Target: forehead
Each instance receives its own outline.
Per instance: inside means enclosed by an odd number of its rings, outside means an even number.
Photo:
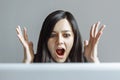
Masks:
[[[72,31],[72,28],[70,24],[67,19],[62,19],[60,20],[56,23],[54,28],[53,31],[64,31],[65,30]]]

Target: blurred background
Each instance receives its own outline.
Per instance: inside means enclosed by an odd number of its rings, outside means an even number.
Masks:
[[[17,25],[20,25],[23,29],[23,27],[27,27],[28,34],[29,38],[29,40],[33,41],[34,45],[34,52],[36,52],[37,47],[37,43],[42,24],[47,15],[52,12],[56,10],[64,10],[69,11],[73,14],[77,21],[81,32],[82,38],[84,40],[89,39],[89,33],[91,25],[97,22],[97,21],[101,21],[101,25],[105,23],[106,27],[100,40],[98,47],[98,55],[101,62],[120,62],[120,46],[119,48],[120,42],[119,44],[120,39],[118,35],[120,34],[120,27],[119,29],[120,24],[119,19],[120,21],[120,9],[119,11],[120,4],[119,6],[120,1],[118,0],[0,0],[0,63],[21,63],[23,59],[23,54],[24,56],[22,44],[20,43],[18,38],[17,36],[16,29]]]

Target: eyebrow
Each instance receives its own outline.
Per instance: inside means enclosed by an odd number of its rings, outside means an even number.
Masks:
[[[64,30],[61,32],[73,32],[70,30]],[[53,31],[51,32],[55,32],[57,31]]]

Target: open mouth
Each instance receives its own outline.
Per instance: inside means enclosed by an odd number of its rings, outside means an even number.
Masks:
[[[58,56],[63,56],[65,51],[65,49],[61,48],[63,49],[56,49],[56,52]]]

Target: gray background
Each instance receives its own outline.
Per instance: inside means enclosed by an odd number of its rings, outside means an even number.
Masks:
[[[27,27],[28,31],[29,40],[33,41],[34,45],[34,50],[36,53],[36,48],[40,30],[43,21],[48,14],[56,10],[60,9],[70,11],[75,17],[78,23],[82,36],[83,40],[89,39],[89,31],[92,24],[98,22],[96,21],[101,21],[101,23],[106,25],[106,27],[102,36],[99,43],[98,48],[98,55],[100,59],[101,62],[119,62],[120,60],[120,47],[119,49],[120,42],[119,44],[120,39],[118,35],[120,34],[119,29],[120,21],[119,23],[120,15],[120,11],[119,9],[120,5],[120,1],[118,0],[0,0],[0,63],[21,63],[23,58],[23,50],[22,46],[17,37],[16,30],[15,30],[18,24],[19,25],[23,28],[25,26]]]

